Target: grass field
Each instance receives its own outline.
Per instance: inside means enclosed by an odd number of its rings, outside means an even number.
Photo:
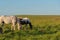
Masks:
[[[23,26],[24,29],[20,30],[19,32],[17,29],[16,31],[12,31],[10,29],[11,24],[7,25],[5,24],[5,26],[3,27],[3,31],[4,33],[3,34],[0,34],[0,40],[60,40],[60,16],[54,16],[54,15],[18,15],[17,17],[28,17],[30,19],[33,26],[33,29],[31,30],[29,29],[29,26],[27,27],[28,29],[25,28],[24,25]],[[16,27],[17,27],[17,26]],[[26,30],[25,30],[26,29]]]

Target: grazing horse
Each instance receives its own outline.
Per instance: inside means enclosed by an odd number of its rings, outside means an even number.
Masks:
[[[2,25],[11,23],[12,24],[11,29],[11,30],[15,30],[15,27],[18,22],[18,30],[20,30],[19,27],[20,29],[20,25],[18,21],[17,23],[18,19],[16,16],[0,16],[0,24],[2,24]]]
[[[30,18],[25,17],[27,18],[23,18],[21,17],[20,16],[19,21],[21,25],[21,28],[23,24],[24,25],[25,23],[26,27],[28,23],[30,27],[30,29],[32,29],[32,25],[29,19]]]

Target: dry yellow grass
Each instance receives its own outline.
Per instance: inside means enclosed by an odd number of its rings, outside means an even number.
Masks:
[[[58,16],[54,15],[50,16],[52,15],[19,15],[19,17],[28,17],[31,21],[33,25],[43,25],[50,24],[48,25],[52,24],[56,24],[56,25],[60,24],[60,16],[56,15]]]

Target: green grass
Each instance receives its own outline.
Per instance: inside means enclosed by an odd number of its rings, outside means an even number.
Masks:
[[[19,15],[16,17],[22,17],[20,16],[24,17],[28,17],[30,19],[33,26],[33,29],[31,31],[28,25],[27,29],[28,28],[27,30],[24,26],[24,24],[22,28],[23,28],[23,29],[19,31],[16,29],[16,31],[11,31],[10,28],[11,24],[7,25],[5,24],[4,28],[3,26],[2,29],[3,27],[3,32],[5,33],[1,34],[0,35],[0,40],[60,40],[60,16],[56,16],[52,15],[53,16],[48,15],[50,16],[47,16],[43,15],[45,16],[41,15],[36,16],[38,15]],[[17,26],[16,27],[17,29]]]

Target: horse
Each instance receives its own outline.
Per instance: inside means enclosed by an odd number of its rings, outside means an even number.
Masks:
[[[26,27],[29,23],[30,29],[32,29],[32,25],[30,19],[26,17],[25,18],[19,17],[19,21],[21,25],[22,28],[22,25],[26,25]]]
[[[15,30],[15,27],[17,23],[18,25],[18,30],[20,30],[20,25],[18,21],[18,18],[15,16],[10,16],[2,15],[4,16],[0,16],[0,23],[3,27],[5,23],[6,24],[12,24],[11,29],[11,30]]]

